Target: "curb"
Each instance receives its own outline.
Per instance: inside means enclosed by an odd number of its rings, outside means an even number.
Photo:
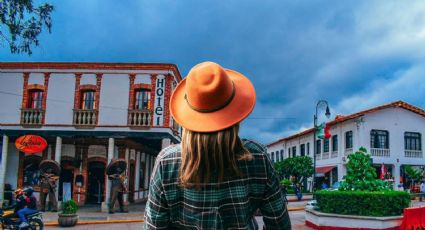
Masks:
[[[291,207],[293,208],[288,208],[288,211],[300,211],[305,210],[305,207]]]
[[[102,224],[106,224],[123,223],[135,223],[144,222],[144,220],[142,219],[131,219],[127,220],[115,220],[97,221],[79,221],[78,220],[77,225],[87,225]],[[50,221],[52,222],[48,222],[44,223],[44,226],[59,226],[58,222],[54,221]]]

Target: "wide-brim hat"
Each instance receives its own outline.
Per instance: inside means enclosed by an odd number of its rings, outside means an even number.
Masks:
[[[127,162],[123,159],[117,159],[115,160],[114,160],[107,166],[106,171],[107,175],[112,175],[116,173],[116,169],[119,168],[121,168],[123,173],[126,169],[127,167]]]
[[[240,122],[250,114],[255,106],[256,96],[254,87],[250,80],[242,74],[232,70],[226,69],[215,63],[211,62],[203,62],[193,67],[186,78],[179,83],[173,93],[170,100],[170,111],[176,122],[186,129],[197,132],[213,132],[225,129]]]
[[[59,174],[60,176],[61,168],[59,164],[59,163],[53,160],[42,160],[39,165],[39,169],[42,174],[46,172],[47,172],[48,169],[52,169],[52,173],[58,176]]]

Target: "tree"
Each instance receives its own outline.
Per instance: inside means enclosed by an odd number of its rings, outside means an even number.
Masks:
[[[51,12],[55,9],[52,5],[45,3],[38,6],[34,7],[31,0],[0,0],[0,44],[4,45],[8,43],[11,53],[26,53],[30,55],[32,54],[32,46],[38,46],[39,42],[38,37],[45,27],[51,34],[52,21],[51,23]]]
[[[294,183],[299,184],[306,178],[312,176],[313,172],[314,172],[312,160],[310,157],[306,156],[298,156],[294,157],[288,158],[282,161],[275,163],[275,168],[278,173],[281,177],[282,179],[284,178],[288,178],[293,177]]]
[[[351,191],[355,190],[366,191],[374,191],[391,190],[387,182],[377,179],[377,175],[375,169],[371,165],[371,158],[367,151],[363,146],[358,151],[348,156],[348,162],[346,166],[347,170],[347,174],[344,177],[344,181],[340,185],[339,190]]]
[[[411,186],[418,182],[422,179],[422,172],[419,170],[414,169],[412,166],[408,165],[407,164],[404,168],[406,174],[411,181]]]

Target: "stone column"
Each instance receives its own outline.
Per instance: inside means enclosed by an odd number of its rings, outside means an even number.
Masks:
[[[125,173],[126,175],[126,182],[128,182],[124,185],[127,187],[127,191],[129,191],[129,186],[130,180],[129,175],[130,177],[130,169],[129,158],[130,156],[129,151],[130,151],[127,147],[125,150],[125,160],[127,163],[127,168]],[[129,193],[125,193],[123,197],[125,208],[126,209],[128,205],[128,199]]]
[[[162,138],[162,144],[161,148],[163,149],[169,146],[170,146],[171,142],[172,141],[168,138],[164,138],[163,140]]]
[[[149,179],[150,171],[150,166],[149,168],[150,160],[150,155],[147,155],[146,153],[145,160],[145,184],[144,188],[147,189],[149,189],[149,183],[150,177]]]
[[[2,208],[4,201],[4,188],[7,166],[8,147],[9,137],[5,135],[3,135],[2,149],[0,161],[1,161],[0,176],[0,205]]]
[[[145,186],[147,178],[146,173],[147,175],[146,166],[147,166],[146,163],[146,155],[143,151],[141,154],[141,163],[142,161],[144,165],[143,172],[143,184],[139,185],[139,187],[141,187],[144,191],[146,187]],[[142,198],[148,197],[146,196],[147,192],[143,191],[142,194]]]
[[[140,172],[139,174],[140,168],[140,152],[136,151],[135,162],[136,160],[135,169],[135,191],[137,191],[134,195],[134,200],[138,200],[140,197],[139,198],[139,193],[140,183],[139,185],[140,177]],[[137,193],[137,197],[136,195]]]
[[[54,160],[59,163],[59,165],[61,164],[61,160],[62,146],[62,138],[58,136],[59,137],[56,137],[55,154],[55,158]],[[61,209],[61,201],[59,201],[59,195],[58,197],[59,187],[59,180],[57,180],[56,185],[56,191],[55,196],[56,194],[56,199],[58,200],[57,204],[58,206],[58,210]]]
[[[106,179],[105,188],[106,189],[105,196],[105,200],[102,202],[101,209],[102,212],[108,212],[109,210],[108,206],[110,201],[110,187],[111,185],[109,179]],[[114,148],[115,150],[114,138],[109,138],[108,145],[108,151],[107,165],[111,162],[114,156]]]
[[[400,169],[400,165],[401,167],[400,163],[395,163],[394,166],[393,177],[394,175],[394,184],[393,188],[394,190],[398,190],[398,187],[397,187],[400,183],[400,173],[401,175]]]

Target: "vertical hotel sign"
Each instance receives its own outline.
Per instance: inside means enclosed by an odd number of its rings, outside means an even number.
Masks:
[[[164,107],[165,81],[165,76],[163,75],[158,75],[156,79],[155,93],[154,112],[154,126],[163,126],[164,122]]]

